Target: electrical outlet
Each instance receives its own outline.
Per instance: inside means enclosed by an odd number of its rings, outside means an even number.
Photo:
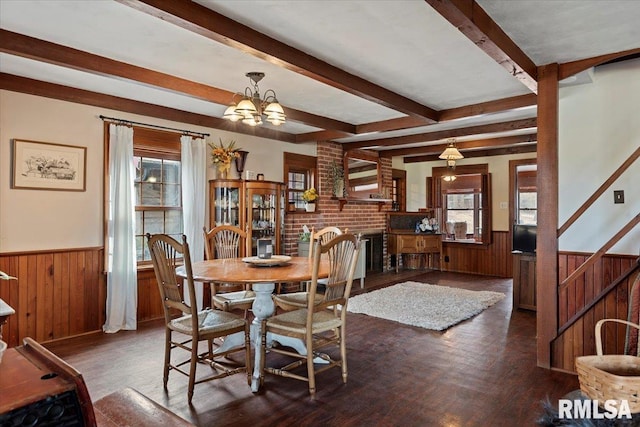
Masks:
[[[500,209],[508,209],[508,202],[500,202],[500,206],[499,204]]]
[[[614,204],[619,204],[624,203],[624,190],[614,190]]]

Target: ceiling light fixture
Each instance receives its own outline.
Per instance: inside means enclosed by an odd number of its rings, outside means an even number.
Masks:
[[[443,152],[438,158],[446,160],[447,166],[447,172],[443,175],[443,179],[448,182],[454,181],[456,179],[455,172],[455,161],[464,158],[464,157],[458,150],[455,145],[455,140],[456,139],[452,138],[447,141],[449,142],[446,148]]]
[[[286,123],[286,118],[283,108],[279,103],[274,90],[270,89],[265,92],[264,100],[260,97],[258,82],[264,78],[265,74],[261,72],[249,72],[245,75],[250,79],[252,87],[245,87],[244,94],[238,93],[236,95],[244,96],[238,104],[234,102],[224,111],[223,118],[233,122],[242,121],[242,123],[252,126],[257,126],[263,123],[262,117],[265,116],[265,120],[273,125],[277,126]]]

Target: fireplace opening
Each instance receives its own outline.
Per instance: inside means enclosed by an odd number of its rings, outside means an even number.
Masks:
[[[383,235],[381,232],[376,234],[363,234],[361,239],[366,239],[365,246],[361,249],[366,257],[365,267],[366,265],[366,272],[383,272]]]

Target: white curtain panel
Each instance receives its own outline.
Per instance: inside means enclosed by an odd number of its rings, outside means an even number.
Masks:
[[[194,139],[190,136],[184,135],[181,138],[182,189],[183,220],[184,230],[189,246],[192,261],[200,261],[204,259],[204,241],[202,229],[205,225],[206,179],[206,144],[203,138]],[[197,307],[203,307],[202,301],[203,297],[202,286],[196,286]],[[185,294],[185,301],[190,304],[189,295]]]
[[[107,333],[114,333],[120,330],[135,330],[137,326],[136,312],[137,308],[137,278],[135,232],[135,213],[134,188],[135,170],[133,156],[133,129],[129,127],[110,124],[109,157],[109,194],[108,227],[107,291],[106,310],[106,322],[102,330]]]

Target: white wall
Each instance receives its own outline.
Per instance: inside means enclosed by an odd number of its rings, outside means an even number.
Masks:
[[[493,218],[492,227],[494,231],[509,231],[509,212],[508,208],[509,196],[509,160],[529,158],[536,158],[535,152],[516,155],[481,157],[458,160],[456,165],[482,164],[486,163],[491,174],[492,200],[492,208]],[[393,167],[407,170],[407,211],[415,211],[426,206],[426,177],[432,176],[432,168],[445,166],[444,160],[440,161],[404,164],[399,160],[394,159]]]
[[[579,86],[568,87],[560,89],[559,137],[559,226],[563,224],[612,174],[640,145],[640,59],[636,59],[595,68],[593,83]],[[560,239],[559,250],[593,252],[599,249],[640,211],[640,160],[637,160]],[[640,226],[636,226],[625,238],[612,248],[611,253],[638,255],[640,251]],[[625,190],[625,204],[614,204],[613,190]]]
[[[560,88],[559,139],[559,227],[583,204],[640,145],[640,59],[598,67],[595,71],[593,83]],[[594,252],[598,250],[640,211],[640,160],[637,160],[559,240],[559,249],[563,251]],[[500,208],[500,204],[509,200],[508,187],[509,174],[508,160],[535,157],[534,153],[521,155],[466,159],[458,161],[458,165],[488,163],[492,179],[493,230],[506,232],[509,228],[508,210]],[[444,165],[442,161],[404,164],[400,158],[393,158],[393,167],[407,170],[407,209],[414,211],[426,205],[426,177],[431,176],[431,168]],[[631,232],[609,251],[610,253],[640,255],[640,226],[636,226]],[[625,190],[625,204],[613,204],[613,190]]]
[[[316,156],[316,144],[293,144],[142,116],[35,96],[0,90],[0,253],[12,252],[101,246],[103,241],[103,123],[98,116],[102,115],[211,134],[206,141],[218,143],[220,136],[225,143],[235,138],[237,146],[249,152],[244,169],[264,174],[266,180],[283,181],[283,151]],[[87,147],[87,184],[85,192],[74,192],[10,189],[11,156],[10,141],[14,138]],[[209,179],[214,177],[213,167],[208,169]],[[232,167],[232,177],[237,177],[236,170]]]

